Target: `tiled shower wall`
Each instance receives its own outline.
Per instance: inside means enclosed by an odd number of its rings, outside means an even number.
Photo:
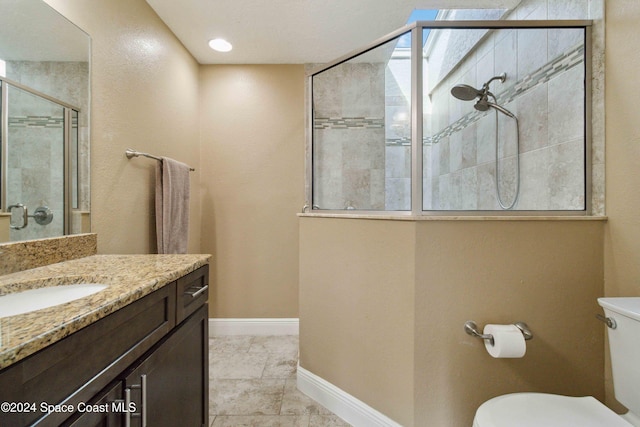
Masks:
[[[429,177],[425,180],[432,197],[425,199],[425,209],[446,210],[500,210],[496,195],[496,120],[494,111],[477,112],[470,101],[461,101],[451,96],[450,90],[455,84],[464,83],[478,88],[491,77],[506,72],[506,82],[493,81],[491,88],[498,98],[498,102],[518,117],[520,142],[520,197],[514,209],[525,210],[582,210],[585,203],[584,170],[584,73],[582,29],[505,29],[491,32],[451,74],[437,84],[431,95],[434,107],[427,129],[431,139],[425,146],[424,165]],[[517,123],[506,115],[498,114],[498,155],[500,159],[498,177],[503,203],[510,204],[515,196]]]
[[[411,138],[412,134],[411,117],[411,58],[409,50],[399,48],[394,58],[387,63],[385,81],[385,210],[411,210]]]
[[[410,210],[411,148],[410,96],[411,66],[409,49],[404,49],[399,59],[389,60],[392,54],[396,57],[400,49],[394,49],[396,44],[394,40],[356,59],[355,63],[347,62],[323,72],[314,78],[313,88],[314,116],[314,206],[321,209]]]
[[[385,63],[346,63],[326,71],[314,81],[314,205],[324,209],[355,209],[376,210],[385,209],[385,148],[384,109],[385,95],[384,91]]]

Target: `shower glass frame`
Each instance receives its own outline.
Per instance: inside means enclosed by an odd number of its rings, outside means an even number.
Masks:
[[[80,108],[72,105],[0,75],[0,208],[0,212],[7,212],[8,163],[9,113],[9,94],[12,87],[55,104],[62,108],[63,112],[63,206],[63,236],[71,233],[71,217],[73,210],[78,208],[79,195],[78,178],[79,171],[78,166],[78,117],[81,112]]]
[[[586,216],[591,213],[592,197],[592,183],[591,152],[592,141],[591,124],[592,97],[591,84],[591,59],[592,55],[591,36],[592,20],[519,20],[479,21],[419,21],[401,28],[359,49],[326,64],[313,69],[307,73],[306,155],[305,204],[301,213],[340,215],[381,216],[405,216],[409,217],[424,216]],[[415,58],[422,58],[424,28],[437,30],[450,29],[496,30],[505,29],[582,29],[584,33],[584,151],[584,209],[576,210],[424,210],[423,205],[423,108],[424,104],[423,83],[423,61]],[[314,205],[314,127],[313,82],[314,76],[346,62],[402,36],[407,33],[411,34],[411,180],[411,206],[410,210],[323,209]]]

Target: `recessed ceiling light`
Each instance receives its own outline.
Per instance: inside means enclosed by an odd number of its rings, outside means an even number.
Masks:
[[[214,50],[221,52],[228,52],[232,50],[232,44],[225,40],[220,38],[216,38],[209,41],[209,46]]]

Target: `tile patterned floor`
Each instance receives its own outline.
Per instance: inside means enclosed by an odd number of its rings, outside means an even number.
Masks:
[[[209,408],[211,427],[348,427],[351,426],[296,389],[296,370],[298,358],[298,336],[222,336],[210,339],[210,364],[209,368],[210,386]]]

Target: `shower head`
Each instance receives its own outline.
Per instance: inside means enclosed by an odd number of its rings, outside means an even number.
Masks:
[[[482,97],[484,94],[484,92],[473,87],[469,85],[464,84],[460,84],[455,86],[451,89],[451,94],[456,98],[461,100],[468,101],[472,100],[478,97]]]
[[[476,98],[485,99],[489,96],[494,96],[489,90],[489,85],[495,80],[499,80],[503,83],[506,79],[506,72],[499,75],[492,77],[487,82],[483,84],[481,89],[477,89],[469,85],[465,84],[459,84],[455,86],[451,89],[451,93],[455,98],[466,101],[470,101]]]

